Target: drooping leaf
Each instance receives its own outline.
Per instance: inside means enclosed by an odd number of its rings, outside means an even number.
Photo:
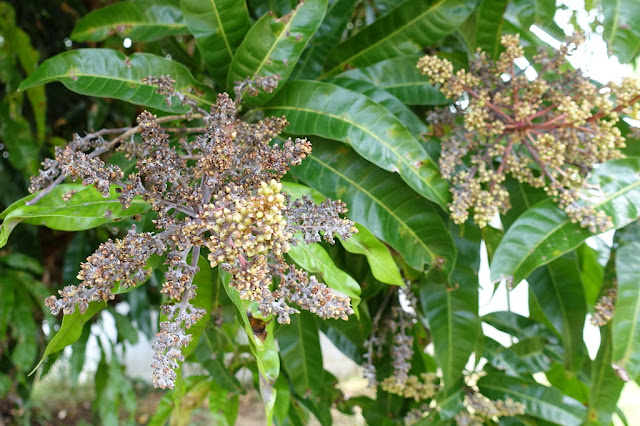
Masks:
[[[388,92],[377,87],[371,83],[363,80],[355,80],[338,76],[325,80],[329,83],[337,85],[346,89],[358,92],[368,97],[375,102],[384,107],[404,124],[412,134],[419,135],[428,131],[428,129],[423,120],[417,117],[415,113],[408,108],[405,104]]]
[[[500,39],[502,32],[503,15],[507,8],[508,0],[482,0],[477,10],[475,30],[475,47],[483,50],[487,55],[489,59],[497,59],[500,48]]]
[[[640,28],[637,26],[640,21],[640,9],[634,0],[601,0],[602,10],[604,17],[604,38],[607,43],[610,52],[618,57],[621,63],[625,63],[632,62],[640,52]]]
[[[181,0],[180,5],[189,29],[195,38],[200,52],[209,71],[217,83],[223,86],[225,85],[229,67],[237,49],[251,25],[247,6],[245,1],[231,0]]]
[[[323,391],[324,381],[324,371],[318,329],[315,316],[307,311],[292,316],[290,324],[281,325],[276,328],[276,337],[284,367],[297,394],[301,396],[307,395],[310,390],[316,395]]]
[[[581,368],[584,357],[583,330],[587,308],[585,296],[581,279],[577,253],[569,253],[544,266],[533,272],[528,280],[530,289],[542,310],[562,340],[565,356],[565,368],[575,371]]]
[[[640,277],[640,262],[638,262],[638,255],[640,248],[640,242],[637,238],[640,234],[640,227],[636,223],[620,231],[616,238],[618,242],[615,259],[618,288],[613,321],[612,334],[613,347],[612,360],[624,380],[632,380],[640,374],[640,288],[638,284]]]
[[[156,87],[143,83],[141,79],[152,76],[170,75],[175,81],[174,87],[178,91],[184,93],[186,97],[204,105],[211,105],[214,98],[212,90],[208,87],[197,82],[184,65],[166,58],[146,53],[135,53],[128,57],[118,51],[104,48],[94,49],[88,48],[63,52],[43,62],[38,69],[20,84],[19,90],[25,90],[43,84],[58,81],[64,84],[68,89],[84,95],[113,98],[170,112],[184,112],[188,110],[188,106],[183,106],[178,98],[174,96],[170,106],[165,103],[165,96],[156,93]]]
[[[456,249],[451,236],[439,214],[431,203],[419,197],[405,185],[397,176],[383,171],[360,157],[352,150],[335,142],[324,140],[315,140],[313,151],[300,166],[292,169],[293,173],[310,186],[333,199],[341,199],[349,205],[348,217],[356,222],[361,223],[377,237],[397,250],[414,269],[422,270],[426,265],[442,263],[442,267],[448,275],[455,265]]]
[[[612,423],[611,417],[616,409],[618,400],[624,385],[611,366],[612,358],[612,327],[610,323],[605,326],[600,328],[601,332],[601,341],[599,350],[591,369],[591,386],[589,398],[589,411],[588,416],[589,424],[598,424],[607,425]]]
[[[497,372],[493,372],[478,380],[478,386],[482,394],[493,400],[510,398],[525,405],[525,414],[558,424],[569,426],[573,425],[578,426],[586,419],[587,409],[579,402],[563,394],[559,390],[549,386],[542,385],[532,380],[508,376]]]
[[[134,199],[130,207],[124,210],[117,198],[118,194],[113,191],[110,197],[105,199],[94,187],[86,187],[80,184],[63,184],[58,186],[34,205],[24,205],[36,195],[30,195],[14,203],[1,213],[0,217],[3,221],[0,230],[0,247],[5,245],[12,230],[21,222],[45,226],[54,230],[76,231],[89,229],[127,217],[142,213],[149,209],[149,204],[139,199]],[[73,190],[78,191],[67,203],[62,197],[68,192]]]
[[[62,325],[53,338],[50,340],[40,361],[34,368],[30,374],[36,371],[48,356],[62,350],[79,339],[82,334],[82,330],[85,323],[91,319],[94,315],[102,310],[107,306],[106,302],[91,302],[83,315],[77,310],[72,314],[63,316]]]
[[[282,88],[282,83],[287,80],[308,42],[320,25],[326,12],[327,6],[327,0],[305,0],[288,14],[280,18],[276,17],[272,14],[266,14],[256,22],[246,35],[231,63],[227,80],[227,86],[232,87],[234,82],[257,76],[280,75],[281,83],[277,88]],[[256,97],[244,96],[243,101],[250,103],[262,104],[272,97],[278,89],[271,93],[261,93]]]
[[[341,73],[336,77],[342,77],[369,82],[391,94],[406,104],[415,105],[444,105],[450,102],[440,91],[437,87],[431,85],[428,78],[417,69],[418,55],[399,57],[385,60],[364,68],[355,68]]]
[[[563,211],[550,200],[538,203],[519,217],[507,231],[499,246],[491,263],[491,279],[496,280],[507,277],[512,277],[515,286],[536,268],[550,262],[563,254],[576,248],[587,238],[592,235],[588,230],[572,222]],[[603,211],[610,217],[616,229],[625,226],[640,216],[640,158],[627,158],[610,161],[599,166],[588,180],[589,187],[601,188],[601,193],[593,196],[585,193],[585,204]]]
[[[399,270],[392,257],[387,247],[382,243],[364,226],[356,223],[358,233],[354,233],[348,240],[340,240],[343,247],[350,253],[362,254],[366,257],[373,276],[378,280],[385,283],[395,285],[403,285],[402,279]],[[284,191],[295,199],[300,198],[304,195],[308,196],[317,203],[323,202],[327,198],[315,190],[304,185],[288,182],[283,182]]]
[[[361,254],[366,256],[372,273],[375,278],[383,283],[402,286],[403,282],[399,270],[387,248],[364,226],[356,224],[356,228],[360,231],[349,239],[341,242],[347,251],[354,253]]]
[[[386,59],[402,56],[416,54],[423,48],[440,40],[455,30],[470,14],[474,6],[473,2],[462,0],[439,0],[432,2],[427,2],[420,0],[407,0],[389,13],[344,42],[337,45],[327,60],[325,76],[333,75],[350,67],[364,67]]]
[[[385,108],[363,95],[329,83],[305,81],[294,81],[288,83],[268,105],[263,108],[266,113],[274,115],[285,115],[290,122],[287,132],[304,135],[316,135],[350,144],[361,156],[385,170],[396,172],[418,193],[430,199],[446,209],[446,205],[450,197],[447,184],[440,175],[436,164],[416,138],[402,123]]]
[[[248,337],[250,350],[255,357],[260,375],[260,391],[265,409],[268,424],[270,425],[272,421],[277,391],[273,386],[280,373],[280,361],[274,335],[275,321],[262,319],[254,303],[241,299],[238,291],[230,286],[231,275],[221,270],[220,275],[224,289],[236,308],[236,315],[243,327]],[[261,322],[262,328],[259,332],[254,331],[249,315]]]
[[[479,239],[470,239],[454,236],[459,250],[456,268],[453,272],[450,286],[441,270],[434,268],[420,280],[420,299],[424,313],[428,319],[435,350],[435,357],[442,371],[444,384],[450,393],[462,384],[463,371],[471,353],[475,350],[478,339],[481,335],[481,322],[478,316],[478,282],[477,273],[480,261],[479,252]]]
[[[70,38],[78,42],[95,41],[102,41],[115,34],[129,38],[134,42],[147,42],[170,36],[183,35],[189,34],[180,9],[174,0],[136,0],[116,3],[93,11],[81,18],[73,29]]]
[[[311,244],[307,244],[301,243],[292,247],[287,253],[293,260],[303,268],[311,273],[319,274],[322,281],[330,287],[351,299],[351,305],[356,313],[360,300],[360,287],[356,281],[348,274],[337,267],[325,249],[319,243]]]

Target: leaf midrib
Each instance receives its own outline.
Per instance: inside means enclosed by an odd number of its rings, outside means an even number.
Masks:
[[[230,45],[228,41],[227,35],[222,23],[217,6],[216,7],[215,1],[211,0],[210,2],[212,6],[213,12],[216,18],[217,23],[220,30],[219,32],[221,35],[224,41],[225,45],[230,57],[233,58],[233,52]]]
[[[36,83],[20,88],[25,90],[39,85],[57,81],[61,79],[70,79],[75,82],[75,78],[86,77],[98,80],[115,81],[128,84],[134,84],[138,86],[150,87],[152,88],[155,86],[148,85],[136,80],[132,80],[119,77],[102,75],[100,74],[91,74],[84,72],[74,72],[68,73],[58,74],[40,79]],[[208,105],[212,105],[212,103],[204,99],[189,93],[184,93],[185,96],[193,99]],[[98,97],[102,97],[99,94]]]

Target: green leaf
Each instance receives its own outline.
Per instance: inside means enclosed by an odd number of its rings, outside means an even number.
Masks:
[[[388,14],[337,46],[327,60],[325,76],[332,75],[349,67],[353,68],[364,67],[389,58],[420,53],[420,49],[439,41],[452,32],[462,23],[466,20],[475,5],[473,1],[459,0],[438,0],[431,2],[426,2],[422,0],[407,0]]]
[[[48,356],[62,350],[67,346],[75,342],[81,337],[84,324],[92,318],[96,314],[102,310],[107,306],[106,302],[91,302],[83,315],[77,310],[72,314],[64,316],[61,327],[49,342],[41,359],[31,372],[30,375],[36,371]]]
[[[591,369],[591,386],[589,398],[589,410],[588,419],[591,424],[597,424],[608,425],[612,423],[612,415],[616,409],[618,400],[625,383],[617,377],[615,371],[611,366],[612,358],[612,326],[609,324],[600,328],[601,332],[601,341],[599,350]]]
[[[305,81],[294,81],[288,83],[268,105],[262,108],[269,114],[286,116],[290,122],[287,132],[295,134],[308,135],[312,134],[350,144],[360,155],[385,170],[396,172],[418,193],[432,200],[445,209],[450,197],[447,184],[440,175],[436,164],[416,138],[398,119],[385,108],[364,95],[328,83]]]
[[[618,286],[612,332],[613,348],[612,360],[622,377],[626,380],[632,380],[640,375],[640,287],[638,283],[640,279],[640,262],[638,262],[638,253],[640,253],[640,242],[637,238],[639,226],[635,224],[627,229],[622,229],[615,259]]]
[[[460,251],[459,254],[460,260],[456,265],[452,278],[453,286],[449,286],[446,277],[437,269],[433,269],[420,280],[420,298],[424,312],[429,322],[429,327],[432,333],[436,359],[442,371],[442,379],[446,388],[451,391],[463,384],[463,370],[481,335],[481,324],[478,314],[478,286],[477,271],[479,267],[479,241],[475,242],[461,238],[455,238]]]
[[[491,279],[496,281],[510,276],[515,286],[538,267],[543,265],[578,247],[587,238],[592,235],[588,230],[572,223],[565,213],[549,199],[536,204],[519,217],[508,230],[497,249],[491,264]],[[604,211],[611,218],[615,228],[621,228],[640,217],[640,158],[627,158],[609,161],[596,168],[586,184],[590,187],[601,188],[603,193],[595,195],[584,194],[585,204]]]
[[[317,395],[323,390],[324,380],[324,370],[318,330],[315,315],[304,311],[299,314],[291,316],[291,324],[279,325],[275,330],[283,366],[297,394],[301,396],[308,395],[309,390]]]
[[[319,243],[309,244],[300,243],[292,247],[287,253],[296,263],[309,272],[319,274],[322,280],[330,287],[346,296],[350,297],[352,307],[356,312],[361,299],[360,296],[361,290],[359,284],[348,274],[337,267],[325,249]]]
[[[503,347],[500,343],[490,338],[486,338],[484,356],[492,366],[510,375],[516,376],[521,375],[532,374],[548,370],[551,363],[548,357],[544,354],[543,350],[548,341],[543,337],[529,337],[507,348]]]
[[[225,85],[229,67],[236,51],[251,26],[249,15],[246,2],[241,0],[181,0],[180,4],[187,24],[196,41],[207,68],[218,84]]]
[[[365,68],[357,68],[346,71],[337,76],[369,82],[391,94],[406,104],[415,105],[444,105],[451,102],[437,88],[429,83],[429,79],[417,69],[418,55],[413,55],[394,58],[382,61]]]
[[[528,416],[532,416],[555,423],[567,426],[580,426],[586,417],[587,410],[581,403],[563,394],[557,389],[539,384],[535,381],[492,372],[478,381],[478,386],[482,394],[493,400],[510,398],[525,405],[525,412]]]
[[[68,89],[84,95],[113,98],[170,112],[186,112],[188,107],[182,105],[178,98],[174,97],[170,106],[165,103],[165,96],[156,93],[156,87],[143,83],[141,79],[150,76],[170,75],[175,81],[174,87],[178,91],[184,93],[186,97],[205,105],[211,105],[214,95],[210,88],[196,81],[186,67],[178,62],[148,53],[135,53],[128,57],[121,52],[104,48],[80,49],[61,53],[43,62],[38,69],[19,85],[19,90],[25,90],[43,84],[58,81],[64,84]]]
[[[76,231],[94,228],[102,224],[114,222],[120,219],[142,213],[149,209],[149,204],[139,199],[134,199],[130,208],[124,210],[117,198],[118,194],[113,190],[110,198],[105,199],[94,187],[86,187],[80,184],[63,184],[56,187],[34,205],[24,205],[36,195],[30,195],[14,203],[0,214],[0,219],[4,219],[0,228],[0,247],[5,245],[12,230],[21,222],[45,226],[54,230]],[[72,190],[78,191],[67,203],[63,199],[63,195]]]
[[[303,52],[291,76],[292,79],[315,79],[322,74],[323,69],[326,58],[341,39],[344,32],[353,14],[353,10],[357,0],[330,0],[326,15],[321,25],[318,29],[307,47]]]
[[[573,252],[557,259],[546,266],[538,269],[532,273],[528,280],[531,292],[537,300],[543,312],[561,338],[565,356],[565,368],[576,371],[582,367],[585,355],[584,351],[583,336],[584,323],[587,312],[587,306],[581,278],[579,262],[577,254]]]
[[[307,43],[321,24],[327,9],[327,0],[306,0],[298,5],[291,13],[279,18],[271,14],[267,14],[260,18],[248,32],[238,50],[231,64],[227,81],[227,86],[232,87],[234,82],[257,76],[280,75],[281,81],[286,81],[294,68]],[[276,91],[272,93],[261,93],[256,97],[245,97],[244,102],[262,104],[272,97]]]
[[[72,32],[70,38],[75,41],[81,42],[94,41],[92,42],[102,41],[116,34],[120,36],[129,38],[134,42],[146,42],[172,36],[189,34],[180,9],[173,0],[137,0],[117,3],[96,10],[86,15],[79,20]]]
[[[280,364],[278,352],[274,337],[274,329],[275,325],[274,320],[266,321],[264,325],[264,334],[255,334],[248,316],[248,312],[255,318],[261,319],[259,312],[255,307],[255,302],[252,302],[240,299],[239,292],[230,286],[231,275],[221,270],[220,274],[224,289],[236,308],[236,316],[242,325],[249,339],[250,350],[256,359],[260,376],[260,390],[265,408],[267,422],[270,426],[272,420],[277,391],[274,387],[274,384],[279,375],[280,369]]]
[[[356,228],[360,231],[349,239],[341,242],[344,248],[351,253],[361,254],[366,256],[373,275],[378,281],[388,284],[402,286],[404,284],[398,268],[390,253],[386,246],[382,243],[364,226],[356,224]]]
[[[385,172],[362,158],[349,148],[332,141],[316,141],[313,151],[300,166],[293,168],[292,172],[310,186],[333,199],[341,199],[349,205],[348,217],[354,221],[362,224],[377,237],[397,250],[414,269],[423,270],[426,265],[443,262],[442,267],[448,274],[452,271],[456,261],[456,249],[452,238],[441,217],[432,204],[418,196],[405,185],[398,176]]]
[[[503,16],[507,8],[508,0],[482,0],[477,10],[475,33],[475,47],[481,49],[486,52],[489,59],[497,60],[500,50],[500,39],[502,35],[502,25],[504,20]]]
[[[414,112],[409,109],[405,104],[388,92],[377,87],[371,83],[361,80],[355,80],[348,78],[336,77],[325,80],[326,82],[337,85],[346,89],[358,92],[368,97],[375,102],[384,107],[397,118],[407,127],[409,131],[415,135],[419,135],[428,131],[428,129],[423,120],[419,119]]]
[[[621,63],[628,63],[633,61],[640,52],[640,28],[637,26],[640,21],[640,8],[635,0],[602,0],[601,2],[604,19],[604,38],[608,45],[610,53],[616,55]]]

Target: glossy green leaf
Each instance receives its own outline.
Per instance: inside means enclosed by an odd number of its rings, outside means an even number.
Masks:
[[[319,280],[323,282],[335,290],[351,299],[351,305],[356,312],[361,299],[360,298],[361,289],[358,283],[348,274],[337,267],[325,249],[319,243],[309,244],[300,243],[292,247],[287,253],[296,263],[309,272],[315,274],[319,274]]]
[[[95,41],[102,41],[113,35],[130,38],[134,42],[147,42],[170,36],[183,35],[189,34],[180,9],[174,0],[137,0],[116,3],[93,11],[80,19],[71,33],[70,39],[80,42]]]
[[[388,284],[403,286],[404,284],[398,268],[387,247],[382,243],[364,226],[357,224],[355,225],[359,232],[346,241],[341,241],[344,248],[350,252],[365,255],[370,266],[372,274],[379,281]]]
[[[418,55],[412,55],[388,59],[365,68],[357,68],[345,71],[337,76],[369,82],[391,94],[406,104],[415,105],[444,105],[451,102],[437,88],[429,83],[429,79],[417,69]]]
[[[106,302],[91,302],[83,315],[77,310],[72,314],[64,316],[61,327],[49,342],[39,363],[34,368],[30,374],[32,374],[36,371],[49,355],[53,354],[62,350],[79,339],[82,334],[82,330],[85,323],[90,320],[93,316],[102,310],[107,306]]]
[[[502,24],[504,19],[503,15],[507,8],[508,0],[482,0],[477,10],[475,30],[475,47],[481,49],[487,53],[488,58],[495,60],[498,56],[500,49],[500,39],[502,35]]]
[[[260,18],[249,31],[238,49],[229,70],[227,81],[229,87],[233,86],[234,82],[257,76],[280,75],[281,82],[286,81],[293,70],[299,58],[310,39],[321,24],[327,8],[327,0],[306,0],[298,5],[291,13],[279,18],[271,14],[267,14]],[[245,96],[245,102],[262,104],[272,97],[277,90],[272,93],[261,93],[256,97]]]
[[[337,85],[346,89],[355,91],[368,97],[375,102],[384,107],[404,124],[411,133],[415,135],[426,133],[428,129],[423,120],[417,117],[415,113],[410,109],[401,101],[388,92],[375,86],[373,84],[363,80],[355,80],[338,76],[338,77],[327,79],[326,82]]]
[[[229,67],[237,49],[251,25],[246,2],[241,0],[181,0],[180,5],[189,29],[195,38],[200,52],[210,73],[218,84],[225,85]]]
[[[420,53],[419,50],[440,40],[452,32],[463,22],[467,19],[473,8],[474,3],[464,0],[438,0],[431,2],[426,2],[422,0],[407,0],[383,17],[337,46],[329,57],[325,66],[326,71],[325,76],[332,75],[349,67],[364,67],[389,58]]]
[[[525,405],[525,414],[558,424],[568,426],[580,426],[586,417],[587,410],[581,403],[563,394],[557,389],[539,384],[535,381],[492,372],[478,381],[478,386],[482,394],[493,400],[510,398]]]
[[[456,261],[456,249],[452,238],[439,214],[432,204],[418,196],[405,185],[398,176],[385,172],[362,158],[349,148],[338,143],[325,140],[320,141],[316,140],[313,151],[301,165],[292,169],[293,173],[310,186],[333,199],[341,199],[349,205],[348,217],[356,222],[361,223],[377,237],[397,250],[414,269],[423,270],[425,266],[444,260],[442,267],[448,274],[452,271]]]
[[[610,324],[600,328],[601,332],[601,341],[599,350],[591,369],[591,386],[589,398],[589,412],[588,416],[589,424],[597,424],[608,425],[612,423],[612,415],[616,409],[618,400],[624,385],[624,383],[616,374],[611,365],[612,359],[612,326]]]
[[[583,332],[585,317],[587,313],[587,306],[581,278],[579,261],[576,253],[569,253],[538,269],[532,273],[528,280],[530,290],[538,302],[544,314],[553,326],[557,334],[561,337],[565,355],[565,368],[576,371],[582,367],[584,356]]]
[[[324,382],[324,370],[318,330],[315,316],[307,312],[292,316],[290,324],[281,325],[276,328],[276,337],[284,368],[297,394],[301,396],[307,395],[310,391],[317,395],[323,390]]]
[[[385,108],[363,95],[329,83],[305,81],[294,81],[287,84],[269,104],[263,108],[266,113],[273,115],[285,115],[291,123],[287,129],[289,133],[304,135],[316,135],[350,144],[361,156],[385,170],[396,172],[418,193],[434,201],[445,209],[450,197],[447,184],[440,175],[436,164],[416,138],[398,119]]]
[[[321,75],[323,70],[324,64],[326,59],[337,43],[339,43],[346,28],[351,19],[356,0],[330,0],[326,15],[320,26],[302,54],[299,61],[291,75],[291,79],[315,79]]]
[[[565,253],[576,248],[587,238],[592,235],[588,230],[572,223],[565,213],[550,200],[538,203],[519,217],[507,231],[499,246],[491,263],[491,280],[497,280],[507,277],[511,277],[515,286],[538,267],[548,263]],[[603,211],[612,218],[615,229],[625,226],[640,217],[640,158],[628,158],[609,161],[599,166],[588,180],[588,185],[602,189],[602,193],[595,195],[584,194],[586,198],[586,204]]]
[[[448,284],[446,277],[439,269],[433,268],[420,280],[420,299],[424,313],[428,319],[434,345],[435,357],[442,372],[442,379],[448,391],[452,391],[463,384],[463,371],[471,354],[475,350],[478,339],[481,335],[481,322],[478,316],[478,278],[477,274],[480,260],[479,255],[479,239],[473,240],[455,236],[455,241],[459,250],[457,263],[451,279],[452,285]]]
[[[254,333],[248,314],[250,313],[255,318],[260,318],[261,316],[255,306],[255,302],[252,302],[240,299],[239,292],[230,286],[231,275],[221,270],[220,274],[222,281],[223,287],[236,308],[236,314],[238,321],[242,324],[249,339],[249,346],[252,353],[256,359],[258,368],[260,375],[260,391],[265,409],[267,424],[271,425],[272,421],[277,391],[273,386],[278,377],[280,372],[280,363],[277,346],[275,342],[274,333],[275,321],[271,320],[266,323],[264,329],[265,335],[259,335]]]
[[[19,90],[25,90],[43,84],[58,81],[64,84],[68,89],[84,95],[113,98],[170,112],[185,112],[189,108],[182,105],[178,98],[174,96],[171,107],[165,103],[165,96],[156,93],[156,87],[143,83],[141,79],[151,76],[170,75],[175,81],[174,87],[178,91],[184,93],[186,97],[204,105],[211,105],[214,98],[212,90],[196,81],[184,65],[166,58],[146,53],[135,53],[128,57],[118,51],[103,48],[101,49],[79,49],[61,53],[43,62],[38,69],[20,84]]]
[[[640,280],[640,263],[637,256],[640,252],[640,243],[637,239],[639,226],[634,224],[627,229],[623,229],[619,238],[619,246],[616,251],[615,263],[617,272],[618,293],[615,308],[612,333],[613,347],[612,362],[616,365],[621,377],[626,380],[632,380],[640,375],[640,288],[638,284]]]
[[[5,245],[12,230],[21,222],[45,226],[54,230],[76,231],[89,229],[127,217],[142,213],[149,209],[149,204],[139,199],[134,199],[130,208],[124,210],[117,198],[118,194],[113,191],[111,197],[106,199],[94,187],[86,187],[80,184],[63,184],[58,186],[34,205],[26,206],[26,202],[33,198],[35,194],[30,195],[14,203],[1,213],[0,217],[3,221],[0,230],[0,247]],[[63,199],[63,195],[72,190],[78,191],[67,203]]]
[[[635,0],[601,0],[602,10],[604,17],[604,38],[609,48],[609,52],[617,56],[621,63],[625,63],[632,62],[640,52],[640,28],[637,23],[640,22],[640,8]]]

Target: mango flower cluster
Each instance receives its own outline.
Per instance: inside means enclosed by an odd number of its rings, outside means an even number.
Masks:
[[[525,56],[518,35],[504,35],[500,41],[504,49],[496,61],[488,60],[485,53],[478,51],[468,70],[462,69],[455,72],[452,62],[432,55],[420,58],[417,67],[455,103],[431,114],[429,120],[437,135],[444,135],[439,163],[442,175],[451,182],[452,202],[449,206],[453,220],[457,223],[464,223],[471,213],[478,226],[483,227],[499,213],[505,214],[511,207],[509,195],[504,183],[508,176],[537,188],[543,188],[565,211],[570,219],[593,232],[604,231],[613,225],[605,213],[582,205],[578,201],[586,179],[595,164],[622,157],[621,149],[625,147],[625,139],[616,125],[624,113],[636,119],[640,112],[640,82],[630,79],[600,87],[566,64],[566,58],[582,40],[580,35],[574,36],[551,56],[545,49],[533,58],[532,68],[537,70],[537,77],[531,80],[514,63]]]
[[[53,314],[85,312],[91,302],[113,300],[114,285],[118,284],[123,288],[134,287],[149,277],[148,263],[152,255],[164,256],[167,267],[162,290],[169,302],[160,308],[163,316],[154,344],[153,383],[158,388],[173,388],[176,378],[176,370],[184,359],[182,349],[189,345],[192,337],[187,330],[206,315],[206,309],[193,304],[198,289],[194,282],[200,256],[205,254],[212,268],[218,266],[231,274],[230,286],[245,300],[255,301],[264,318],[274,316],[279,323],[288,323],[291,315],[304,308],[321,317],[347,320],[352,311],[349,298],[338,293],[305,272],[286,263],[283,255],[300,239],[308,243],[324,240],[333,243],[335,234],[344,240],[357,231],[352,222],[339,216],[347,211],[343,202],[329,200],[317,207],[309,199],[293,200],[282,191],[280,179],[291,166],[299,165],[312,149],[307,139],[286,140],[282,143],[273,143],[273,139],[282,132],[288,123],[284,117],[274,117],[250,124],[237,119],[236,102],[223,92],[209,112],[192,105],[189,113],[183,116],[157,117],[146,111],[139,115],[136,125],[108,141],[103,138],[109,131],[98,132],[74,139],[68,146],[57,150],[55,160],[47,160],[39,176],[32,179],[32,191],[49,188],[68,177],[96,187],[106,197],[111,196],[114,187],[123,208],[128,208],[137,196],[148,202],[157,214],[154,232],[138,232],[134,227],[122,238],[106,241],[81,265],[80,284],[67,286],[45,301]],[[174,142],[160,124],[178,119],[201,119],[205,126],[178,128],[190,136]],[[118,166],[105,164],[99,155],[115,148],[137,162],[134,171],[126,175]],[[177,95],[168,76],[148,78],[168,100]],[[252,80],[248,86],[252,91],[261,82]],[[140,133],[140,141],[132,137]]]

